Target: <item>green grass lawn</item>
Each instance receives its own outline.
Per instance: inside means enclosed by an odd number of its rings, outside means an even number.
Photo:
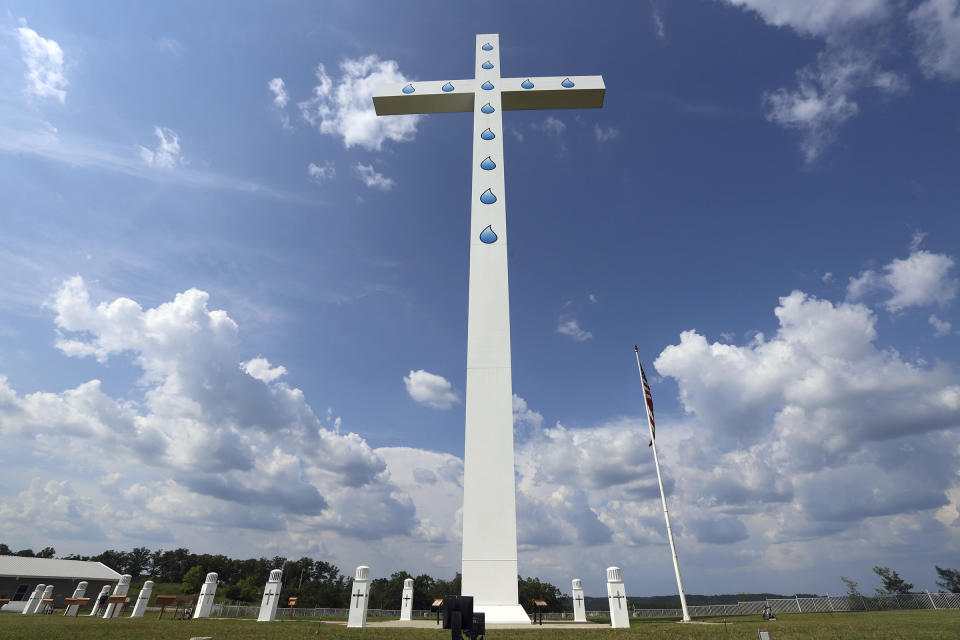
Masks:
[[[614,630],[601,626],[595,630],[572,629],[490,630],[486,636],[492,640],[506,640],[543,638],[596,639],[612,637],[648,640],[749,640],[757,638],[757,629],[770,631],[772,640],[846,640],[859,639],[882,640],[955,640],[960,637],[960,611],[891,611],[887,612],[781,615],[777,622],[763,622],[758,615],[728,618],[725,626],[719,618],[706,619],[720,624],[703,625],[699,624],[683,625],[660,618],[634,619],[630,630]],[[216,619],[190,621],[156,620],[155,615],[137,619],[123,618],[105,621],[101,618],[6,614],[0,614],[0,637],[4,640],[68,640],[89,638],[99,640],[185,640],[197,636],[210,636],[217,640],[301,640],[361,638],[397,638],[409,640],[450,638],[449,630],[433,629],[368,628],[360,630],[302,620],[259,623],[250,620]]]

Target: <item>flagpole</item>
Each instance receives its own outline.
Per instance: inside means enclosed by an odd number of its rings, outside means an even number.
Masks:
[[[650,407],[652,401],[648,403],[646,397],[648,386],[640,363],[638,347],[635,345],[635,352],[638,368],[644,387],[644,403],[650,435],[661,498],[666,526],[679,593],[682,610],[682,621],[687,622],[691,621],[686,601],[670,520],[661,474],[656,445],[652,417]]]

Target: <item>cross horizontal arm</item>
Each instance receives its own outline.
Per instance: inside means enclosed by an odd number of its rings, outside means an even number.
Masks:
[[[493,80],[502,94],[502,109],[507,110],[561,109],[574,108],[599,108],[603,106],[605,87],[601,76],[559,76],[555,77],[506,78]],[[391,115],[466,112],[473,111],[475,96],[485,93],[482,80],[466,79],[460,80],[385,84],[377,86],[374,92],[373,101],[377,115]],[[411,92],[405,94],[404,88]]]
[[[374,90],[373,99],[376,115],[394,115],[463,112],[473,111],[475,90],[478,83],[473,79],[461,79],[463,80],[417,82],[413,83],[391,83],[379,85]],[[444,91],[443,86],[452,85],[452,89]],[[412,88],[413,92],[405,93],[403,88]]]

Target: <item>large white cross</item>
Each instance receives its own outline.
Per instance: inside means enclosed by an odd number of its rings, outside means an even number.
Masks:
[[[469,291],[462,561],[462,594],[474,596],[474,610],[486,612],[486,622],[530,622],[518,600],[517,545],[507,249],[502,110],[519,110],[603,107],[605,87],[601,76],[500,78],[500,50],[498,34],[476,35],[476,63],[474,79],[448,80],[387,84],[376,87],[373,100],[377,115],[474,112],[473,173],[471,207]]]

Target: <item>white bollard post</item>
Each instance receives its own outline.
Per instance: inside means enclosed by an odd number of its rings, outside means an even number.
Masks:
[[[32,614],[40,599],[43,591],[46,585],[42,584],[38,584],[28,599],[26,604],[21,612],[22,615]]]
[[[400,611],[401,609],[400,620],[403,621],[412,621],[412,615],[413,593],[414,583],[413,579],[405,579],[403,588]]]
[[[351,591],[351,604],[349,612],[347,628],[365,628],[369,601],[370,575],[370,567],[361,565],[357,567],[355,577]]]
[[[266,584],[258,617],[258,621],[274,621],[276,617],[280,596],[281,588],[282,570],[276,569],[271,571],[268,581]]]
[[[80,581],[77,585],[71,598],[83,598],[89,583],[85,581]],[[72,616],[76,614],[79,605],[68,605],[65,609],[64,616]]]
[[[625,588],[622,577],[622,570],[618,567],[609,567],[607,570],[607,586],[611,623],[612,628],[630,628],[629,611],[629,606],[626,601]]]
[[[128,593],[132,576],[128,574],[124,574],[120,578],[119,582],[114,590],[113,595],[117,596],[121,595],[125,596]],[[115,618],[119,616],[119,612],[122,607],[119,603],[108,603],[104,613],[103,618]]]
[[[154,587],[154,581],[146,581],[142,586],[130,617],[135,618],[143,617]]]
[[[101,597],[105,595],[109,595],[110,591],[110,585],[105,585],[101,590],[94,602],[91,612],[88,616],[96,616],[101,612],[100,601]]]
[[[218,574],[210,571],[207,575],[200,594],[193,617],[193,619],[202,618],[208,618],[211,612],[218,583]]]
[[[581,579],[572,579],[573,610],[575,622],[586,622],[584,594]]]

